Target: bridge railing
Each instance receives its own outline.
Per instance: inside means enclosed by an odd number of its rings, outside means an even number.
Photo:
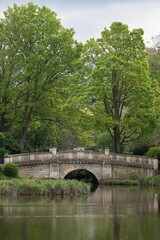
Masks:
[[[48,160],[52,158],[52,153],[48,152],[49,153],[27,153],[19,154],[9,155],[5,155],[4,162],[4,163],[13,162],[21,162],[25,161],[40,160]]]
[[[131,155],[122,154],[118,154],[110,153],[109,158],[112,161],[121,162],[134,163],[138,163],[144,165],[142,164],[147,165],[149,165],[153,167],[154,169],[158,169],[158,160],[156,159],[151,158],[143,156]]]
[[[79,151],[75,152],[77,151],[67,151],[65,152],[57,152],[57,155],[56,156],[60,159],[84,159],[88,160],[93,159],[97,160],[102,159],[106,156],[102,153],[94,153],[90,151],[85,151],[87,152],[83,151],[84,152]]]

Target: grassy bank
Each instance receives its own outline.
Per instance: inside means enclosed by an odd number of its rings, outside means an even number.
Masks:
[[[160,175],[155,175],[157,176],[149,177],[144,177],[139,180],[139,184],[142,186],[155,186],[160,187]]]
[[[41,195],[45,196],[64,195],[81,195],[86,194],[90,191],[90,186],[86,183],[75,180],[51,180],[27,179],[10,179],[6,180],[1,180],[0,183],[0,195],[9,195],[13,196],[26,195]]]
[[[104,182],[105,185],[116,185],[133,186],[155,186],[160,187],[160,175],[155,175],[157,176],[149,177],[143,177],[139,179],[135,180],[125,179],[126,180],[116,179],[110,179]]]
[[[135,180],[125,179],[126,180],[118,179],[110,179],[108,180],[107,180],[103,183],[106,185],[118,185],[131,186],[135,186],[139,185],[139,180]]]

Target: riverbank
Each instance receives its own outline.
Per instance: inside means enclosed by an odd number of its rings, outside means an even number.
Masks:
[[[51,196],[62,195],[60,196],[67,195],[81,195],[88,194],[90,191],[90,186],[89,184],[82,181],[74,180],[64,180],[42,179],[37,179],[31,178],[21,179],[19,178],[3,179],[4,178],[0,179],[0,195],[15,196],[27,195],[36,196]],[[151,187],[154,186],[159,187],[160,185],[160,175],[156,175],[158,176],[140,178],[139,180],[132,180],[128,179],[124,180],[116,179],[111,179],[107,181],[106,181],[101,185],[105,185],[134,186],[147,186]]]
[[[44,180],[36,179],[29,179],[31,178],[25,179],[15,179],[17,178],[13,179],[0,180],[0,195],[20,196],[21,195],[34,195],[45,196],[66,195],[83,195],[89,193],[90,189],[90,188],[89,184],[75,180],[58,180],[48,179]]]
[[[136,180],[124,179],[126,180],[122,179],[124,180],[120,179],[108,179],[110,180],[106,180],[103,184],[104,185],[112,185],[127,186],[138,186],[140,182],[138,181],[140,180]]]
[[[120,185],[129,186],[158,186],[156,187],[160,186],[160,175],[155,175],[157,176],[149,177],[143,177],[139,179],[122,179],[124,180],[120,179],[109,179],[102,184],[106,185],[118,185],[122,186]]]

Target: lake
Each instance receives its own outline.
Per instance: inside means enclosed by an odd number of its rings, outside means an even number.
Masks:
[[[152,188],[127,187],[111,186],[99,186],[96,191],[87,196],[77,197],[70,196],[63,198],[59,196],[53,199],[38,197],[34,198],[26,197],[16,199],[1,197],[0,200],[0,240],[160,240],[160,190]]]

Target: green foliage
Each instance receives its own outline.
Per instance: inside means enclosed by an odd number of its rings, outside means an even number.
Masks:
[[[152,47],[148,48],[147,49],[149,64],[150,68],[150,72],[153,79],[156,79],[160,84],[160,47],[159,49],[160,43],[160,35],[157,35],[154,39],[153,37]]]
[[[74,32],[73,29],[65,29],[61,24],[59,19],[57,18],[56,13],[45,7],[39,7],[33,3],[29,3],[20,7],[14,4],[13,8],[8,8],[4,14],[4,18],[0,20],[0,44],[1,48],[0,57],[0,73],[1,77],[0,86],[0,131],[10,131],[20,143],[22,151],[29,149],[32,144],[34,148],[40,149],[54,144],[56,140],[55,129],[65,128],[69,128],[71,125],[67,118],[69,117],[68,111],[74,112],[72,108],[67,109],[64,107],[68,98],[70,97],[70,86],[78,76],[77,75],[78,68],[82,45],[73,39]],[[48,134],[45,130],[49,127]],[[38,140],[36,146],[36,140]]]
[[[0,180],[4,178],[3,169],[4,171],[4,166],[2,165],[0,165]]]
[[[143,177],[139,179],[139,184],[142,186],[152,186],[153,184],[153,178],[151,177]]]
[[[5,164],[3,172],[5,176],[9,177],[10,178],[17,178],[18,176],[18,168],[16,164],[14,163],[8,163],[6,164]]]
[[[160,175],[156,175],[158,176],[154,176],[153,181],[153,185],[156,186],[160,186]]]
[[[119,185],[130,186],[137,186],[139,184],[138,180],[128,179],[124,180],[120,179],[111,179],[113,180],[109,180],[105,181],[105,184],[108,185],[118,185],[121,186]]]
[[[4,157],[4,156],[7,151],[4,147],[1,147],[0,150],[0,157]]]
[[[110,136],[108,132],[106,132],[96,131],[95,134],[95,143],[94,150],[97,151],[101,149],[110,148],[108,149],[112,152],[114,152],[114,145],[113,140]]]
[[[141,145],[143,146],[138,146],[134,148],[133,153],[133,155],[138,155],[142,156],[146,154],[149,148],[147,145]]]
[[[101,34],[101,38],[96,40],[92,39],[87,42],[84,47],[84,57],[86,69],[85,77],[88,81],[86,87],[90,89],[90,110],[93,114],[95,121],[95,126],[102,131],[108,131],[114,143],[114,150],[119,153],[123,147],[133,141],[152,132],[156,124],[156,111],[155,96],[157,93],[157,86],[155,82],[150,79],[149,70],[146,54],[145,47],[143,40],[143,29],[134,29],[130,32],[128,26],[119,22],[114,22],[109,29],[104,29]]]
[[[139,183],[140,185],[145,186],[160,186],[160,175],[155,175],[157,176],[150,177],[146,177],[140,178]]]
[[[160,147],[151,147],[146,154],[146,156],[150,157],[154,157],[160,159]]]
[[[6,181],[1,180],[0,189],[0,194],[17,195],[43,195],[47,196],[62,195],[68,195],[72,194],[77,195],[87,194],[88,193],[90,188],[89,185],[83,182],[80,182],[76,180],[54,180],[26,179],[14,179],[10,180],[4,180]]]
[[[63,27],[55,12],[44,6],[40,7],[31,3],[21,6],[15,5],[4,12],[4,18],[0,19],[0,144],[0,156],[3,157],[4,153],[18,153],[26,151],[45,151],[50,147],[55,145],[62,149],[72,148],[79,145],[91,146],[95,149],[109,147],[112,151],[121,152],[129,147],[133,141],[145,139],[152,135],[155,136],[154,145],[158,145],[159,141],[158,126],[160,95],[159,81],[160,77],[159,64],[159,45],[149,50],[147,57],[143,37],[143,29],[137,29],[129,30],[128,26],[119,22],[114,22],[109,29],[104,28],[98,40],[91,39],[83,46],[74,39],[74,31]],[[101,131],[98,137],[93,133]],[[149,59],[150,69],[148,65]]]
[[[16,154],[21,152],[20,146],[19,142],[15,139],[11,133],[7,132],[5,133],[0,133],[0,147],[1,145],[0,152],[1,156],[3,157],[5,153],[7,153]]]

